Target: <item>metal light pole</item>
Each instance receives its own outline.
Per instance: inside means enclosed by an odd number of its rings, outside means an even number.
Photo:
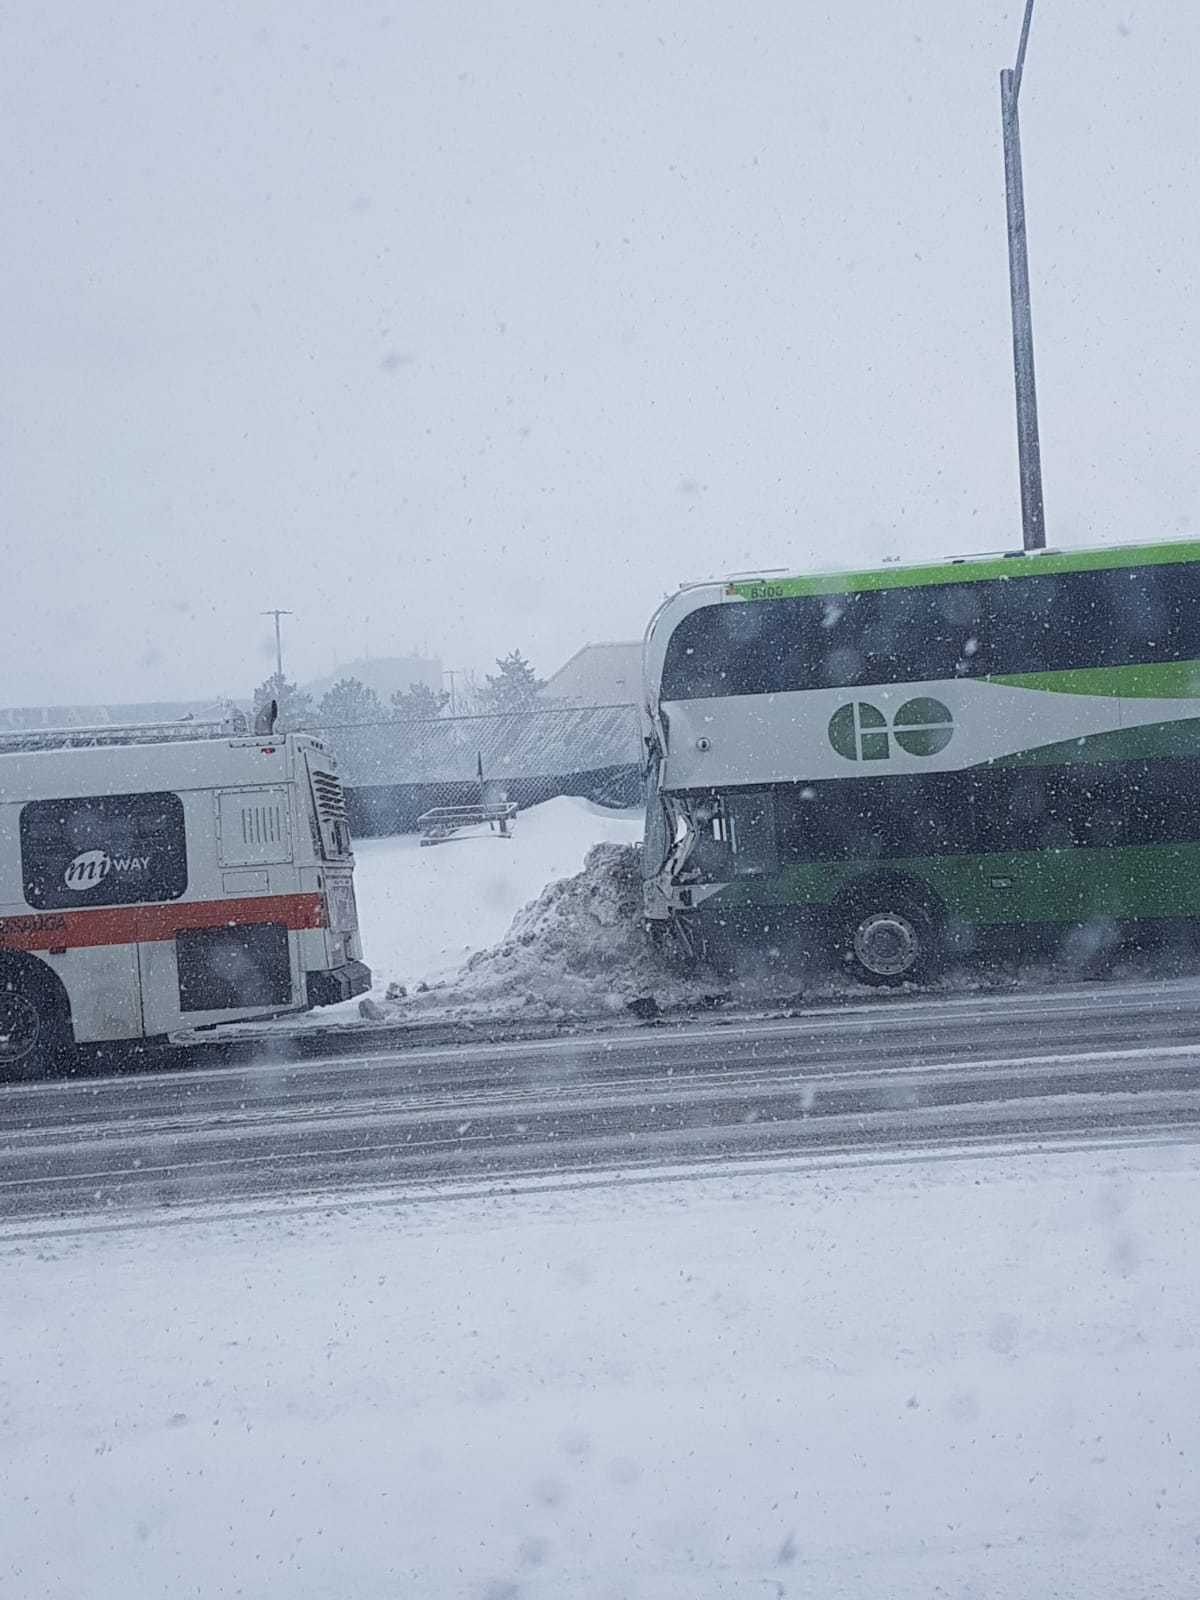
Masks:
[[[280,618],[285,615],[294,615],[291,611],[283,609],[264,610],[261,614],[274,617],[277,669],[277,678],[281,687],[283,682],[283,665]]]
[[[1045,548],[1045,524],[1035,377],[1028,261],[1018,107],[1018,101],[1034,0],[1026,0],[1015,67],[1001,72],[1001,95],[1007,206],[1007,224],[1023,541],[1026,551]]]

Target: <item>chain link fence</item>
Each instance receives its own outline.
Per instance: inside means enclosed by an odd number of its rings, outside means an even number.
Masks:
[[[353,831],[360,836],[416,831],[418,817],[432,807],[477,804],[482,782],[501,785],[508,798],[523,808],[560,795],[582,796],[605,806],[623,807],[641,804],[641,739],[636,708],[630,704],[573,708],[550,708],[529,712],[410,721],[383,721],[311,728],[337,755]]]

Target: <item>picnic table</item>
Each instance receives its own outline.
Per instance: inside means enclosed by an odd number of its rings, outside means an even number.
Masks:
[[[516,817],[518,808],[514,802],[502,801],[488,804],[436,807],[418,816],[418,826],[421,832],[420,843],[422,847],[445,842],[464,830],[487,827],[489,837],[512,838],[511,829]]]

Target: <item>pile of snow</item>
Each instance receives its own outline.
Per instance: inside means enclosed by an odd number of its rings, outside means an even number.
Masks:
[[[509,840],[494,834],[464,835],[432,847],[421,847],[415,836],[355,840],[356,890],[365,958],[374,974],[373,1001],[382,1001],[389,988],[404,987],[411,993],[421,981],[431,985],[455,973],[473,954],[501,943],[516,914],[552,883],[578,873],[590,848],[599,843],[633,847],[641,840],[642,812],[606,810],[581,799],[561,797],[521,813]],[[358,1012],[353,1001],[349,1007],[331,1008],[333,1013]]]
[[[0,1481],[5,1485],[0,1594],[51,1600],[82,1596],[419,1597],[423,1600],[770,1600],[779,1595],[904,1600],[944,1596],[1181,1596],[1196,1591],[1200,1338],[1200,1154],[1186,1145],[841,1166],[388,1205],[305,1207],[273,1217],[11,1238],[0,1244],[4,1293]]]
[[[504,937],[492,947],[475,952],[453,978],[396,1002],[408,1016],[434,1013],[447,1020],[478,1017],[509,1018],[516,1016],[555,1018],[599,1016],[622,1009],[632,1001],[651,995],[659,1007],[695,1003],[706,987],[699,979],[682,977],[643,932],[640,845],[611,843],[593,844],[579,873],[550,883],[515,916]]]

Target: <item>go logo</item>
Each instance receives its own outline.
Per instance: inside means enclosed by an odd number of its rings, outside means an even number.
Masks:
[[[954,731],[952,713],[941,701],[927,697],[918,697],[901,704],[889,726],[886,715],[869,702],[854,702],[841,706],[831,717],[828,727],[829,740],[836,753],[850,760],[885,760],[891,757],[891,739],[904,752],[912,756],[927,757],[937,754],[948,746]]]

